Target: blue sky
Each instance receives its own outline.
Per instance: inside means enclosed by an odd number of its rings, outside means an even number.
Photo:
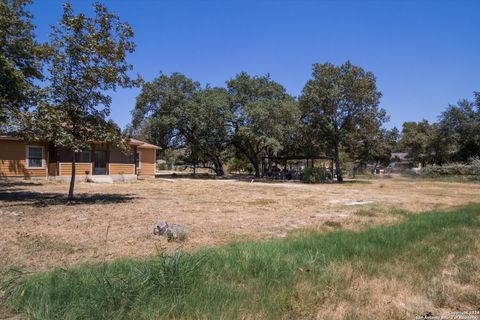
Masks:
[[[340,64],[348,60],[376,74],[378,87],[382,92],[381,107],[385,108],[391,117],[388,127],[400,127],[404,121],[435,120],[446,107],[462,98],[472,98],[472,91],[480,91],[480,1],[388,1],[232,1],[192,1],[114,0],[104,2],[107,7],[133,26],[137,51],[128,57],[135,69],[145,80],[150,81],[162,71],[166,73],[178,71],[204,84],[223,86],[225,81],[241,71],[259,75],[269,73],[273,79],[284,85],[290,94],[298,96],[311,74],[311,64],[329,62]],[[47,41],[51,25],[57,22],[61,14],[63,0],[35,0],[29,10],[34,14],[38,39]],[[139,89],[120,89],[113,94],[112,117],[122,128],[129,123]],[[75,11],[91,12],[92,0],[72,1]]]

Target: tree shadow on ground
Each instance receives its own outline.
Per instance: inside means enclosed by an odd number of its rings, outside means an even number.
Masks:
[[[156,179],[185,179],[206,180],[217,180],[234,179],[231,177],[226,175],[224,176],[217,176],[213,174],[203,173],[198,173],[194,175],[191,173],[186,173],[181,172],[177,173],[157,173],[155,176]]]
[[[132,201],[137,198],[134,194],[118,194],[86,193],[76,194],[74,200],[68,200],[65,193],[42,192],[30,191],[19,186],[30,187],[35,184],[29,184],[9,183],[0,185],[0,202],[13,204],[9,206],[20,205],[31,205],[37,207],[45,207],[55,205],[71,205],[94,204],[124,203],[127,202]]]
[[[362,179],[347,179],[340,183],[338,182],[334,182],[337,184],[351,185],[352,184],[370,184],[374,183],[370,180]]]
[[[232,180],[242,182],[254,182],[275,183],[298,182],[300,180],[286,180],[274,179],[263,177],[254,177],[253,175],[243,174],[226,174],[223,176],[217,176],[214,174],[202,173],[198,173],[194,175],[191,173],[160,173],[155,176],[157,180],[167,179],[176,180],[174,179],[182,180],[180,179],[197,180],[206,180],[210,181],[217,180],[221,181],[224,180]]]
[[[307,184],[303,182],[299,179],[277,179],[269,177],[254,177],[253,175],[241,174],[227,174],[224,176],[216,176],[213,174],[203,173],[199,173],[195,175],[191,173],[178,173],[180,174],[172,173],[157,173],[155,177],[158,180],[171,180],[182,179],[205,180],[210,181],[217,180],[221,181],[223,180],[227,180],[239,182],[262,183],[267,184],[287,184],[304,185],[306,186],[315,184]],[[363,179],[359,179],[349,178],[341,182],[334,181],[333,183],[332,182],[318,183],[321,185],[328,185],[332,184],[338,185],[365,184],[370,184],[373,182]]]
[[[0,178],[0,190],[7,189],[11,189],[17,187],[28,187],[41,186],[42,184],[43,183],[28,181],[11,181],[1,180]]]

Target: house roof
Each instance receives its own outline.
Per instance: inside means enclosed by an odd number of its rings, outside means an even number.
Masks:
[[[129,144],[135,146],[137,146],[137,148],[157,149],[161,149],[160,147],[137,139],[132,138],[130,139],[129,140]]]
[[[13,136],[0,135],[0,140],[5,140],[16,141],[21,140],[20,138],[12,137]]]
[[[130,139],[129,140],[129,145],[134,146],[138,147],[136,148],[156,149],[161,149],[160,147],[143,141],[136,139],[132,138]],[[19,138],[5,135],[0,135],[0,140],[18,141],[22,139]]]

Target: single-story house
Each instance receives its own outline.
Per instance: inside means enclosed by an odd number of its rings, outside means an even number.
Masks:
[[[156,166],[156,150],[161,147],[135,139],[128,139],[131,151],[125,152],[114,146],[100,142],[93,142],[89,150],[76,153],[75,160],[76,177],[80,179],[98,176],[109,176],[114,180],[118,180],[154,177]],[[18,138],[7,136],[0,136],[0,178],[42,178],[46,179],[50,177],[60,180],[70,177],[72,172],[72,152],[64,147],[55,146],[51,143],[25,142]]]

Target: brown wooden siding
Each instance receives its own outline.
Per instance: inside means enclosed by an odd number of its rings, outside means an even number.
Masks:
[[[48,166],[48,175],[51,176],[56,176],[57,174],[57,164],[55,163],[49,163]]]
[[[139,174],[142,175],[151,175],[153,176],[155,174],[156,150],[154,149],[139,148],[140,154],[140,158],[141,166]]]
[[[132,164],[134,163],[133,154],[133,150],[129,150],[126,152],[124,152],[114,146],[113,145],[110,149],[109,159],[110,163],[127,164]]]
[[[26,145],[34,145],[43,146],[39,144],[27,143],[13,140],[0,140],[0,177],[46,177],[47,175],[46,157],[47,151],[47,147],[44,146],[43,157],[44,167],[40,168],[27,168],[26,157]]]
[[[108,169],[109,175],[131,174],[135,174],[135,165],[133,164],[112,163],[109,163],[109,171]]]
[[[92,163],[76,163],[75,166],[76,173],[75,174],[76,176],[80,176],[91,175],[93,167],[92,168]],[[71,176],[72,174],[72,164],[70,163],[59,163],[59,175],[62,176]]]

